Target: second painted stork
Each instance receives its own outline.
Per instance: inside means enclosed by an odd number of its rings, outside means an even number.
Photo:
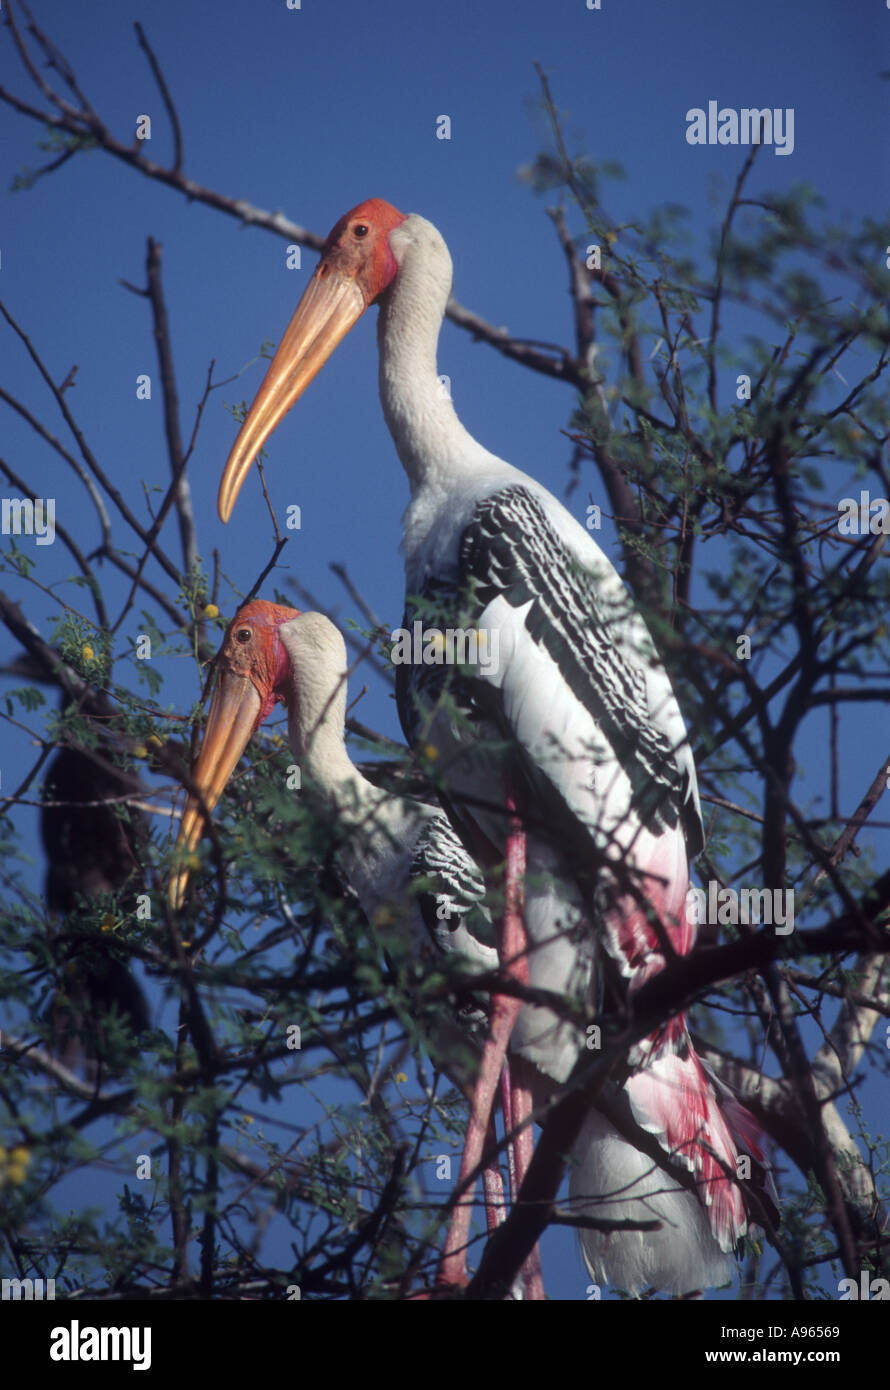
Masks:
[[[229,625],[216,661],[215,686],[202,744],[191,775],[192,790],[183,813],[176,849],[181,859],[193,852],[205,828],[205,815],[214,809],[253,735],[279,702],[287,709],[289,743],[300,768],[300,782],[331,812],[335,859],[340,875],[358,900],[370,924],[388,921],[393,906],[410,923],[414,959],[427,966],[442,956],[461,957],[469,971],[488,972],[497,968],[497,952],[485,942],[484,886],[478,870],[442,811],[418,800],[390,794],[366,778],[349,756],[345,741],[347,657],[343,636],[325,616],[257,599],[244,604]],[[182,907],[191,870],[183,866],[172,877],[167,898],[176,912]],[[436,1051],[437,1064],[460,1035],[449,1029]]]
[[[454,999],[432,1019],[428,1040],[435,1065],[468,1093],[475,1066],[467,1053],[481,1050],[486,1020],[483,1005],[471,992],[472,975],[496,973],[498,952],[484,939],[492,934],[481,873],[441,809],[414,799],[389,794],[365,777],[350,759],[345,742],[347,655],[342,635],[327,617],[256,599],[243,606],[230,623],[216,661],[216,682],[202,745],[191,775],[192,790],[183,814],[176,848],[181,858],[195,850],[205,824],[255,732],[279,701],[287,707],[289,742],[301,771],[301,784],[330,812],[336,866],[340,877],[359,902],[381,946],[402,954],[407,943],[412,969],[426,971],[448,960]],[[504,1201],[498,1168],[494,1162],[483,1172],[489,1230],[504,1217]],[[172,877],[168,897],[174,912],[182,908],[191,870],[183,866]]]
[[[632,1013],[633,997],[671,955],[689,952],[696,932],[687,910],[689,864],[704,844],[696,775],[684,723],[665,670],[618,574],[585,528],[539,482],[489,452],[467,433],[437,375],[437,341],[452,282],[452,262],[444,240],[431,222],[375,198],[356,207],[335,225],[236,441],[220,482],[219,513],[226,522],[257,451],[365,309],[377,302],[380,400],[412,493],[403,523],[407,602],[405,632],[447,638],[447,631],[479,634],[489,660],[449,667],[433,654],[399,667],[399,711],[407,737],[435,748],[450,816],[479,863],[506,859],[507,879],[502,961],[535,988],[550,991],[554,1007],[526,1002],[508,1022],[524,1085],[539,1104],[565,1084],[585,1046],[583,1020],[603,1008]],[[630,1050],[608,1115],[592,1109],[581,1138],[585,1161],[573,1163],[570,1182],[574,1210],[601,1219],[580,1237],[591,1277],[635,1292],[649,1285],[681,1293],[724,1281],[747,1223],[744,1152],[757,1164],[762,1157],[756,1124],[735,1101],[722,1105],[679,1015]],[[613,1229],[613,1224],[654,1218],[662,1224],[657,1232]],[[449,1273],[460,1280],[461,1261],[450,1260]]]

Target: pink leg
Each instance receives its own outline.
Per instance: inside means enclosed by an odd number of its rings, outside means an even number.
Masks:
[[[512,1134],[514,1124],[512,1104],[513,1100],[509,1062],[505,1061],[500,1080],[501,1092],[501,1101],[505,1135]],[[518,1193],[516,1169],[515,1146],[511,1138],[507,1146],[509,1189],[511,1205],[515,1204]]]
[[[485,1196],[486,1224],[489,1234],[506,1220],[506,1213],[503,1182],[500,1169],[496,1161],[483,1169],[483,1189]],[[496,1143],[496,1134],[493,1118],[490,1118],[487,1134],[487,1145],[492,1148]]]
[[[463,1192],[479,1163],[512,1030],[521,1007],[521,1001],[513,996],[492,994],[490,1032],[484,1048],[480,1072],[475,1089],[458,1182],[459,1200],[452,1216],[438,1278],[439,1284],[463,1284],[467,1281],[465,1255],[468,1242],[472,1196]],[[525,833],[509,784],[506,799],[510,818],[505,857],[505,904],[499,952],[501,963],[511,978],[528,984],[527,940],[524,925]],[[529,1088],[515,1086],[508,1080],[509,1102],[505,1091],[505,1120],[508,1130],[532,1114]],[[517,1138],[515,1170],[511,1159],[511,1185],[515,1196],[530,1161],[532,1149],[532,1128],[528,1124]],[[526,1295],[536,1300],[544,1298],[537,1248],[525,1263]]]
[[[490,1033],[484,1048],[480,1070],[475,1088],[458,1181],[458,1201],[453,1212],[437,1282],[441,1284],[463,1284],[467,1282],[465,1256],[469,1233],[472,1198],[471,1176],[478,1169],[488,1129],[494,1098],[510,1035],[521,1004],[518,999],[492,994]]]
[[[526,843],[523,823],[508,779],[507,800],[510,822],[506,851],[506,891],[508,910],[505,922],[509,917],[514,950],[503,953],[512,977],[522,983],[529,984],[528,941],[525,929],[525,907]],[[514,1080],[508,1064],[507,1075],[510,1097],[505,1109],[506,1134],[518,1130],[509,1147],[511,1166],[511,1181],[516,1185],[511,1190],[511,1200],[515,1204],[533,1154],[533,1134],[530,1119],[533,1107],[530,1089]],[[530,1300],[543,1300],[544,1294],[539,1251],[536,1245],[523,1266],[526,1297]]]
[[[529,1088],[513,1084],[511,1102],[513,1124],[518,1127],[525,1121],[529,1121],[517,1134],[514,1142],[517,1185],[517,1194],[513,1198],[514,1205],[518,1197],[518,1188],[522,1184],[533,1154],[533,1136],[530,1118],[533,1107]],[[541,1301],[545,1298],[539,1249],[536,1243],[523,1265],[523,1276],[526,1300]]]

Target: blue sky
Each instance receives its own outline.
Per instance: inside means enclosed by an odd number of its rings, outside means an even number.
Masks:
[[[416,0],[258,5],[93,0],[87,9],[34,2],[34,13],[70,61],[88,97],[117,137],[129,139],[142,112],[154,121],[147,157],[166,164],[173,148],[162,104],[131,24],[143,23],[176,103],[184,135],[185,172],[197,181],[326,233],[341,214],[365,197],[379,196],[436,222],[453,253],[456,297],[487,319],[529,338],[570,344],[572,324],[563,257],[541,200],[516,175],[549,141],[533,62],[547,69],[572,152],[621,161],[627,178],[604,189],[609,212],[620,223],[670,201],[689,207],[698,250],[709,246],[745,151],[686,143],[686,111],[706,104],[795,108],[795,149],[787,158],[762,151],[751,187],[762,190],[807,181],[827,198],[833,220],[852,222],[886,210],[888,85],[878,74],[890,65],[890,10],[880,3],[728,3],[606,0],[597,12],[580,0],[416,4]],[[218,378],[245,375],[210,398],[190,472],[203,557],[218,547],[223,574],[245,592],[271,552],[271,533],[254,471],[226,528],[215,515],[220,471],[236,431],[225,405],[254,395],[263,371],[254,360],[264,339],[278,340],[316,262],[308,252],[298,272],[285,268],[285,242],[186,200],[98,152],[79,157],[26,192],[7,192],[14,175],[45,162],[36,126],[4,108],[0,187],[0,294],[58,380],[79,364],[69,403],[91,445],[138,515],[146,516],[143,486],[167,487],[162,407],[147,303],[118,283],[143,284],[146,236],[160,239],[184,434],[188,438],[211,358]],[[345,620],[359,616],[328,567],[344,560],[357,587],[385,622],[400,621],[403,583],[397,549],[407,488],[378,406],[374,312],[358,325],[272,441],[266,476],[275,505],[300,504],[303,527],[286,548],[277,586],[293,574]],[[561,435],[575,401],[567,388],[520,369],[446,323],[439,358],[464,424],[488,447],[563,494],[570,446]],[[1,408],[0,453],[57,504],[57,518],[84,538],[83,495],[51,452],[6,408]],[[18,341],[0,324],[0,381],[61,435],[63,425]],[[880,730],[878,710],[868,705],[856,725],[863,756],[850,749],[842,789],[848,805],[867,785]],[[165,697],[186,710],[199,689],[194,667],[184,658],[165,658]],[[35,756],[26,739],[4,730],[1,770],[3,792],[18,781]],[[356,714],[396,735],[395,713],[382,686],[373,679]],[[56,611],[52,598],[2,576],[46,636]],[[0,83],[30,100],[31,95],[5,30],[0,35]],[[59,583],[71,572],[70,559],[58,544],[36,552],[42,583]],[[601,501],[592,470],[570,502],[583,516],[589,494]],[[151,402],[136,400],[136,377],[148,371],[155,385]],[[19,813],[36,856],[35,811]],[[451,117],[452,139],[436,140],[436,118]],[[168,551],[179,560],[174,520],[164,532]],[[107,575],[112,612],[126,591]],[[64,586],[58,591],[80,608],[83,594]],[[222,611],[233,612],[232,593],[222,586]],[[618,558],[608,528],[603,543]]]
[[[143,21],[181,115],[187,175],[324,233],[349,206],[375,195],[436,221],[453,252],[456,297],[491,321],[531,338],[570,343],[572,327],[563,260],[545,206],[516,175],[548,141],[533,60],[548,69],[572,150],[622,162],[627,177],[605,188],[609,211],[621,222],[669,200],[690,207],[699,248],[708,246],[744,151],[686,144],[686,110],[706,104],[795,106],[795,150],[789,158],[762,152],[752,186],[781,188],[803,179],[824,193],[839,221],[882,210],[888,170],[882,131],[888,88],[879,78],[890,13],[876,4],[845,20],[835,5],[747,6],[633,4],[588,11],[584,4],[312,5],[291,12],[283,3],[248,12],[236,4],[142,6],[92,3],[90,25],[62,8],[36,12],[74,66],[91,100],[118,137],[128,139],[141,112],[154,117],[148,156],[165,163],[173,149],[161,103],[131,25]],[[315,263],[305,252],[302,270],[287,270],[284,242],[184,199],[103,155],[91,152],[22,193],[2,194],[2,294],[59,380],[77,363],[76,384],[68,398],[87,437],[136,509],[144,511],[142,483],[166,484],[161,402],[136,400],[136,376],[157,371],[146,302],[120,287],[120,279],[143,285],[146,235],[161,240],[184,435],[188,436],[211,358],[219,380],[246,369],[241,380],[210,398],[191,471],[202,555],[219,547],[223,571],[245,590],[270,552],[270,528],[253,474],[228,529],[215,516],[219,474],[235,431],[226,404],[253,396],[263,371],[255,359],[263,340],[277,341]],[[353,332],[274,439],[267,474],[275,504],[300,503],[304,528],[288,547],[282,565],[348,618],[352,610],[327,565],[345,559],[357,586],[385,621],[399,622],[403,588],[397,545],[407,488],[378,408],[373,310]],[[570,446],[560,435],[574,402],[567,388],[516,367],[446,323],[439,358],[465,425],[487,446],[563,493]],[[56,496],[59,520],[79,514],[83,495],[18,419],[4,413],[3,446]],[[47,394],[21,348],[3,327],[3,381],[35,412],[47,409]],[[21,170],[45,162],[35,126],[5,111],[4,186]],[[8,41],[0,49],[4,83],[24,91]],[[592,470],[573,497],[579,512],[600,493]],[[58,545],[39,557],[48,570],[68,563]],[[436,140],[436,116],[451,115],[452,140]],[[167,547],[179,557],[171,520]]]

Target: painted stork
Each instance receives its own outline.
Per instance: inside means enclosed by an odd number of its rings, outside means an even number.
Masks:
[[[478,859],[525,860],[524,909],[508,878],[506,918],[522,916],[530,984],[552,992],[555,1008],[522,1004],[510,1042],[537,1102],[566,1082],[584,1046],[583,1019],[601,1006],[632,1011],[633,996],[665,963],[666,953],[687,954],[696,934],[686,908],[690,861],[704,844],[697,784],[686,730],[668,677],[615,569],[584,528],[541,484],[484,449],[462,426],[438,378],[435,351],[452,280],[452,262],[440,233],[426,220],[376,199],[358,205],[335,225],[235,443],[220,484],[219,513],[226,522],[252,462],[266,439],[367,307],[377,301],[380,392],[384,415],[411,486],[403,537],[407,591],[406,633],[439,629],[485,634],[498,660],[470,669],[424,655],[399,668],[398,696],[405,735],[436,747],[452,818]],[[575,1208],[604,1219],[604,1228],[582,1232],[582,1249],[591,1276],[634,1292],[649,1285],[684,1293],[728,1278],[731,1253],[748,1227],[744,1183],[738,1180],[740,1149],[761,1158],[755,1122],[739,1105],[725,1111],[692,1046],[684,1018],[676,1017],[630,1051],[609,1117],[594,1109],[584,1125],[585,1159],[574,1163],[570,1183]],[[608,1222],[655,1217],[663,1223],[658,1233],[608,1230]],[[659,1163],[634,1140],[634,1131],[657,1139]],[[460,1280],[461,1262],[450,1261],[450,1274]]]
[[[337,866],[371,924],[388,921],[393,904],[410,920],[415,958],[430,965],[441,954],[458,955],[477,973],[493,971],[499,963],[495,949],[485,944],[484,882],[443,811],[416,800],[392,795],[367,779],[350,759],[345,742],[347,653],[341,633],[325,616],[255,599],[242,607],[228,626],[216,663],[216,682],[201,749],[192,773],[193,790],[184,809],[176,848],[180,856],[192,853],[204,830],[204,811],[212,811],[253,735],[279,702],[287,707],[289,742],[300,769],[302,782],[326,803],[335,821]],[[181,910],[190,871],[186,866],[172,877],[168,897],[173,910]],[[436,1055],[443,1058],[461,1034],[449,1029]]]
[[[403,944],[407,922],[414,966],[432,966],[447,955],[454,978],[497,971],[498,953],[484,938],[491,935],[483,878],[442,810],[413,799],[391,795],[367,779],[351,761],[345,743],[347,653],[341,633],[326,617],[255,599],[242,607],[229,625],[217,661],[216,684],[201,749],[192,774],[192,791],[183,814],[177,847],[180,857],[192,853],[204,829],[204,813],[212,811],[253,734],[279,701],[287,707],[290,744],[301,770],[301,781],[324,802],[334,818],[337,866],[348,888],[354,893],[382,945]],[[486,1022],[485,1011],[464,986],[464,1003],[438,1013],[428,1041],[435,1064],[467,1093],[475,1067],[466,1058],[468,1038],[481,1051]],[[486,1213],[490,1230],[504,1216],[504,1200],[497,1166],[485,1168]],[[174,912],[182,908],[190,870],[182,867],[171,879],[168,897]],[[395,936],[387,923],[398,922]]]

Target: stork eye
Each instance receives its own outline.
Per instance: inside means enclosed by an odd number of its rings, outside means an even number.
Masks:
[[[358,238],[362,238],[366,236],[370,230],[369,225],[360,223],[355,225],[353,229],[354,235]]]
[[[237,641],[242,644],[250,641],[253,633],[249,627],[243,627],[238,629],[235,635]]]

